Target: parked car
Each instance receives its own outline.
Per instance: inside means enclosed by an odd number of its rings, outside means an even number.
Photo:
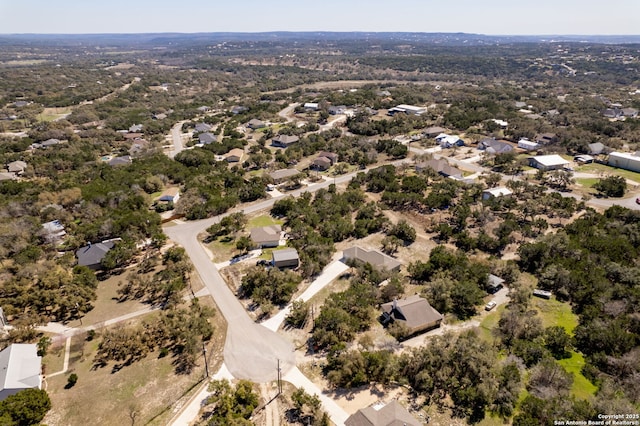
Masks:
[[[635,199],[636,203],[636,204],[640,204],[640,197],[639,197]]]
[[[495,301],[491,301],[485,305],[485,310],[488,311],[489,311],[496,307],[497,303]]]

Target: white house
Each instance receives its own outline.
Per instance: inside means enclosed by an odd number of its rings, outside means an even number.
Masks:
[[[608,160],[608,165],[636,172],[640,172],[640,156],[635,154],[618,152],[610,152]]]
[[[482,198],[483,200],[487,200],[491,198],[495,198],[510,195],[512,194],[512,191],[507,188],[503,187],[497,187],[495,188],[491,188],[483,191],[482,194]]]
[[[415,106],[411,105],[402,104],[392,108],[388,110],[388,115],[393,115],[396,113],[404,113],[414,115],[420,115],[426,112],[428,110],[424,107]]]
[[[559,155],[554,154],[552,155],[546,155],[531,157],[529,159],[530,166],[544,171],[560,169],[571,163],[566,160]]]
[[[17,393],[22,390],[27,389],[36,388],[40,389],[42,385],[41,370],[41,357],[37,355],[37,346],[34,344],[12,344],[0,352],[0,401],[5,399],[9,396]]]
[[[304,105],[304,109],[313,111],[317,111],[319,108],[319,104],[317,103],[305,103]]]
[[[530,141],[526,139],[519,139],[517,147],[529,151],[537,149],[540,145],[536,142]]]

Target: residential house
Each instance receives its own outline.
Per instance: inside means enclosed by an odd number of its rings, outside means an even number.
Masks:
[[[445,133],[446,130],[441,127],[436,126],[432,127],[427,128],[422,132],[425,137],[429,138],[433,138],[439,135],[440,134]]]
[[[137,133],[126,133],[123,135],[126,140],[136,140],[141,138],[144,136],[143,133],[135,132]]]
[[[268,175],[273,179],[275,184],[280,184],[297,175],[301,173],[295,169],[281,169],[273,172]]]
[[[416,164],[416,172],[420,172],[427,169],[430,169],[446,177],[451,177],[459,180],[463,178],[463,172],[460,170],[450,165],[444,158],[441,158],[437,160],[432,159],[427,161]]]
[[[0,401],[4,400],[8,397],[26,389],[41,389],[42,385],[42,378],[41,376],[42,368],[41,364],[42,358],[37,355],[37,344],[22,344],[14,343],[5,348],[0,354]]]
[[[200,143],[205,145],[210,144],[214,142],[217,142],[217,136],[211,133],[207,132],[198,135],[198,139]]]
[[[434,309],[427,300],[416,294],[407,298],[393,301],[381,305],[382,312],[381,321],[385,326],[397,321],[406,327],[409,335],[411,335],[436,328],[440,326],[444,316]]]
[[[197,123],[195,126],[195,132],[201,133],[208,132],[212,129],[212,126],[206,123]]]
[[[435,138],[442,148],[450,148],[456,146],[460,147],[465,145],[465,143],[459,136],[455,135],[450,135],[443,133]]]
[[[239,148],[236,148],[231,150],[226,154],[224,156],[225,161],[230,162],[228,163],[237,162],[241,162],[244,156],[244,150]]]
[[[486,153],[495,155],[498,154],[502,154],[506,153],[513,152],[514,148],[511,144],[505,141],[501,140],[497,140],[494,138],[485,138],[478,143],[478,150],[484,150]]]
[[[483,191],[482,194],[482,198],[483,200],[487,200],[493,198],[494,198],[511,195],[512,191],[507,188],[503,187],[498,187],[494,188],[491,188]]]
[[[253,118],[255,119],[251,119],[247,124],[247,128],[248,127],[255,130],[258,129],[266,127],[266,125],[263,121]]]
[[[346,105],[332,106],[334,105],[330,106],[329,105],[328,112],[329,114],[334,115],[344,114],[345,113],[347,109]]]
[[[599,142],[595,143],[588,144],[589,152],[589,154],[593,155],[597,155],[602,154],[607,152],[608,148],[603,144]]]
[[[503,129],[506,129],[508,126],[508,122],[500,119],[492,119],[491,121],[498,125],[499,126]]]
[[[50,138],[50,139],[38,143],[34,143],[30,146],[34,149],[41,149],[48,148],[48,147],[60,144],[62,142],[59,140],[54,138]]]
[[[487,281],[487,291],[491,294],[493,294],[500,290],[503,286],[505,280],[495,275],[491,274],[489,274]]]
[[[357,246],[355,246],[343,251],[343,259],[347,261],[354,261],[371,264],[373,267],[384,270],[391,271],[395,271],[399,270],[402,264],[397,260],[387,255],[376,250],[367,250]]]
[[[567,166],[570,162],[566,160],[559,155],[554,154],[552,155],[546,155],[531,157],[529,159],[529,165],[540,170],[547,171],[552,170],[561,169]]]
[[[540,144],[536,142],[530,141],[524,138],[519,140],[517,146],[522,149],[529,151],[534,150],[540,147]]]
[[[558,142],[558,138],[556,134],[554,133],[540,133],[536,135],[534,139],[538,144],[543,145],[548,145],[553,144]]]
[[[376,404],[359,410],[348,418],[345,422],[345,426],[422,426],[422,422],[414,418],[396,399],[385,405],[381,404]]]
[[[322,156],[318,156],[320,157],[315,158],[312,163],[312,168],[317,169],[315,170],[325,171],[329,169],[331,167],[332,163],[330,159],[326,157]]]
[[[640,156],[636,154],[617,152],[610,152],[608,159],[608,165],[636,172],[640,172]]]
[[[297,250],[293,248],[286,248],[288,249],[276,250],[272,251],[272,266],[279,268],[295,268],[299,266],[299,256]]]
[[[397,113],[404,113],[410,115],[420,115],[426,112],[428,108],[416,106],[411,105],[401,104],[388,110],[388,115],[392,116]]]
[[[235,115],[248,111],[248,108],[243,106],[235,106],[231,108],[231,113]]]
[[[273,247],[277,247],[280,243],[282,235],[282,230],[280,225],[269,225],[271,226],[258,227],[250,229],[250,237],[254,244],[260,248]]]
[[[109,251],[115,246],[115,241],[113,240],[103,242],[94,244],[89,243],[87,246],[82,247],[76,251],[76,258],[77,256],[79,266],[86,266],[93,270],[97,270],[101,269],[101,262]]]
[[[310,111],[316,111],[319,109],[319,105],[318,103],[314,103],[308,102],[303,105],[304,109]]]
[[[7,168],[8,172],[13,173],[16,175],[22,175],[26,169],[27,167],[27,163],[23,161],[19,160],[18,161],[14,161],[7,164]]]
[[[48,243],[56,243],[63,239],[66,234],[65,227],[61,224],[59,220],[55,220],[42,224],[43,231],[43,235],[45,239]]]
[[[620,111],[622,112],[622,116],[626,118],[636,118],[638,115],[638,110],[634,108],[624,108]]]
[[[338,161],[339,156],[335,153],[324,151],[322,151],[318,153],[319,158],[320,157],[324,157],[330,160],[332,165],[336,164]]]
[[[299,142],[299,137],[294,135],[279,135],[272,139],[272,146],[284,148],[286,148],[294,144]]]
[[[158,198],[158,201],[176,203],[180,198],[180,189],[177,187],[172,187],[165,189]]]
[[[143,152],[148,148],[149,144],[148,140],[142,139],[138,139],[134,140],[131,146],[128,151],[131,156],[134,156],[139,154]]]
[[[141,124],[133,124],[133,125],[129,127],[128,131],[130,132],[128,133],[137,133],[142,131],[143,127],[143,125]]]
[[[115,157],[113,158],[108,162],[109,166],[113,167],[124,166],[128,165],[132,163],[132,159],[131,156],[127,155],[128,156]]]

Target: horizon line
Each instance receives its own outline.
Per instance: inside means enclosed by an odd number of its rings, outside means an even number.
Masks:
[[[192,32],[170,31],[134,32],[107,32],[85,33],[64,33],[42,32],[4,33],[0,32],[0,36],[81,36],[114,35],[195,35],[220,34],[266,34],[285,33],[294,34],[298,33],[305,34],[321,33],[336,34],[432,34],[455,35],[470,35],[490,37],[640,37],[640,33],[634,34],[626,34],[622,33],[612,34],[589,34],[567,33],[563,34],[559,33],[553,34],[548,33],[544,34],[491,34],[455,31],[451,32],[435,31],[430,32],[420,31],[399,31],[389,30],[379,31],[357,30],[278,30],[269,30],[267,31],[202,31]]]

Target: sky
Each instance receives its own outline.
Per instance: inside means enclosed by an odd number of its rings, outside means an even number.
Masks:
[[[640,35],[640,0],[400,0],[191,0],[0,0],[0,34],[19,33],[81,34],[85,33],[228,32],[306,31],[357,31],[460,32],[496,35]]]

